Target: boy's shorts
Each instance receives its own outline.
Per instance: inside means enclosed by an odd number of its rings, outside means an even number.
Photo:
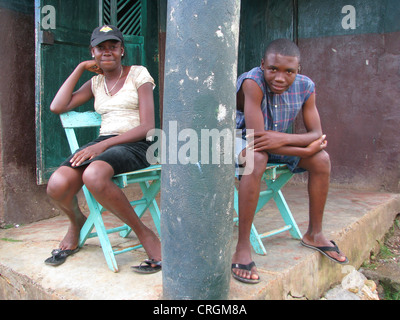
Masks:
[[[285,164],[286,164],[289,170],[294,173],[298,173],[305,172],[306,170],[297,166],[301,158],[297,156],[288,156],[272,154],[268,153],[268,163]],[[237,169],[240,165],[239,160],[239,154],[245,149],[247,145],[247,141],[246,140],[239,137],[235,137],[235,161]]]

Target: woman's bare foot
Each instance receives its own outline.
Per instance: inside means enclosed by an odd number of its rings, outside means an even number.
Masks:
[[[139,240],[140,240],[150,260],[159,261],[163,260],[162,259],[161,254],[161,245],[160,241],[156,235],[151,230],[146,227],[145,226],[146,230]],[[152,264],[152,267],[156,266]]]
[[[76,223],[70,223],[69,229],[68,230],[64,238],[60,243],[59,248],[62,250],[73,250],[77,248],[79,243],[80,231],[84,224],[86,220],[86,217],[82,215],[82,217],[80,217]]]

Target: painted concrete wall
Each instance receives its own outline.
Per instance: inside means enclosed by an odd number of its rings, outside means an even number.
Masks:
[[[400,2],[391,0],[381,1],[364,1],[358,0],[346,1],[313,0],[309,1],[300,0],[299,4],[298,19],[298,41],[302,54],[302,72],[313,79],[316,83],[317,103],[320,112],[323,128],[328,140],[328,149],[332,162],[332,184],[375,190],[400,192],[400,128],[400,22],[398,18],[400,11]],[[351,4],[354,10],[354,29],[348,28],[352,16],[350,11],[344,7]]]

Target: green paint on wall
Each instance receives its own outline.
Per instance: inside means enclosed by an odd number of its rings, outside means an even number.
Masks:
[[[384,0],[380,1],[372,0],[298,0],[298,30],[299,38],[309,38],[324,37],[342,35],[352,35],[372,33],[386,33],[400,31],[400,21],[398,17],[400,13],[400,2],[397,0]],[[352,21],[355,20],[355,25],[351,28]]]

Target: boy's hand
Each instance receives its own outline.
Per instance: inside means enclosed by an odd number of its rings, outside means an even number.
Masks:
[[[249,142],[248,147],[250,150],[259,151],[278,149],[286,144],[283,138],[283,134],[280,132],[269,130],[266,131],[256,132],[246,136]]]
[[[306,148],[308,150],[309,154],[309,156],[311,156],[326,148],[327,147],[327,143],[326,136],[325,134],[318,139],[309,144]]]

